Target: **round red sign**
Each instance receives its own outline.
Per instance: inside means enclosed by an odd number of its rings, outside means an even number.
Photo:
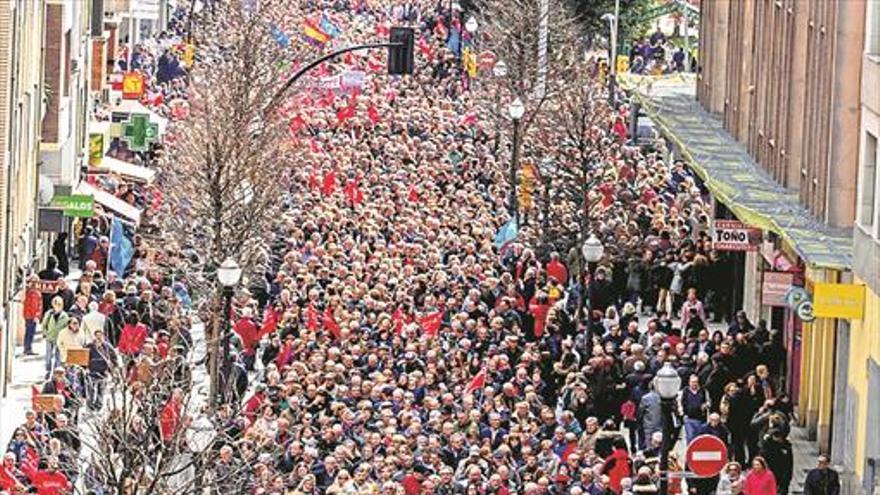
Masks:
[[[723,441],[712,435],[700,435],[692,440],[687,448],[686,455],[686,459],[689,470],[699,477],[712,477],[720,473],[728,461],[728,451],[726,446]]]
[[[492,52],[487,50],[479,53],[478,58],[478,65],[481,69],[486,70],[493,68],[497,60],[497,56]]]

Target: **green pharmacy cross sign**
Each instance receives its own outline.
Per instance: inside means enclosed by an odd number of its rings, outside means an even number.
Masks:
[[[150,144],[158,139],[158,132],[159,128],[158,124],[149,122],[149,115],[143,114],[132,114],[128,122],[124,124],[123,129],[124,130],[123,139],[127,142],[129,150],[141,152],[148,150]]]

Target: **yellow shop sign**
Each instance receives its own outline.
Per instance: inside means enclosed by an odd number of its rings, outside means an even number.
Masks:
[[[813,312],[816,317],[835,318],[862,319],[864,314],[865,290],[865,285],[826,283],[815,283],[813,289]]]

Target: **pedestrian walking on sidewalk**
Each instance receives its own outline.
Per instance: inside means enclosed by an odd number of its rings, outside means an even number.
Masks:
[[[62,329],[68,328],[69,316],[64,310],[64,300],[59,296],[55,296],[52,300],[51,305],[51,309],[47,311],[43,318],[41,325],[46,344],[45,367],[46,371],[45,378],[48,379],[53,370],[61,364],[61,358],[57,343],[58,337]]]
[[[804,495],[840,495],[840,483],[838,473],[830,467],[830,460],[828,456],[823,454],[818,457],[817,463],[817,467],[809,471],[806,477],[804,485]]]
[[[31,285],[39,281],[39,278],[35,275],[28,276],[28,288],[26,289],[23,308],[23,315],[25,322],[24,351],[25,356],[36,355],[32,346],[38,323],[43,314],[43,299],[42,294],[39,289]]]

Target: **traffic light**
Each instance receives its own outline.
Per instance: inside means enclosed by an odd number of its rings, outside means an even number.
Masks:
[[[414,32],[413,28],[405,27],[392,27],[390,30],[390,42],[399,45],[390,47],[389,51],[388,66],[389,74],[393,75],[412,74],[414,67]]]

